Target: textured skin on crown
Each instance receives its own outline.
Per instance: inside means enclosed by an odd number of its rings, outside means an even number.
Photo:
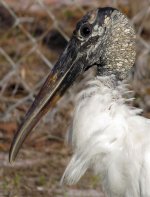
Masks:
[[[130,69],[133,65],[135,61],[136,52],[135,47],[135,38],[136,40],[135,32],[133,26],[129,22],[128,18],[118,10],[110,7],[100,8],[92,10],[85,15],[77,24],[76,28],[73,35],[74,35],[75,43],[77,43],[78,47],[79,56],[85,56],[81,58],[86,66],[90,67],[96,64],[98,69],[98,75],[108,76],[114,74],[117,80],[121,80],[126,78],[128,73]],[[81,35],[80,30],[84,24],[90,24],[92,33],[86,38]]]
[[[107,28],[107,35],[108,36],[104,37],[103,44],[103,53],[101,57],[101,61],[100,62],[102,66],[98,66],[98,74],[101,75],[106,75],[115,74],[117,78],[121,80],[125,78],[133,65],[135,61],[136,53],[135,46],[135,42],[136,38],[135,33],[133,26],[129,23],[129,21],[125,15],[116,10],[114,10],[110,16],[106,15],[105,14],[105,18],[103,26]]]

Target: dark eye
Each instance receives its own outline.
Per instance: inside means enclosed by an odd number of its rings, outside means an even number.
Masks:
[[[89,24],[85,24],[81,27],[80,32],[83,37],[87,37],[91,34],[92,30],[90,25]]]

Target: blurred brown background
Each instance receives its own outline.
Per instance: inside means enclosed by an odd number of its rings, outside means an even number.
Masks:
[[[127,14],[131,21],[135,26],[137,34],[137,59],[136,64],[131,76],[130,82],[135,94],[135,98],[134,105],[143,109],[143,115],[150,117],[150,1],[148,0],[88,0],[0,0],[0,196],[17,197],[39,197],[43,196],[46,197],[50,196],[59,197],[95,197],[100,196],[99,192],[101,191],[99,180],[89,172],[80,181],[76,186],[68,187],[59,185],[60,178],[69,160],[71,154],[71,150],[64,143],[65,136],[70,124],[74,107],[74,97],[76,93],[83,85],[80,78],[75,85],[69,90],[56,107],[40,122],[31,135],[26,141],[16,161],[13,166],[8,163],[8,153],[12,137],[39,89],[43,83],[48,73],[65,47],[76,23],[86,11],[96,7],[110,6],[116,7],[126,14]],[[92,71],[88,71],[85,75],[90,76]]]

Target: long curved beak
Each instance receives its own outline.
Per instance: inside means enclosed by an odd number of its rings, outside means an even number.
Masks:
[[[76,78],[83,70],[83,65],[82,60],[78,58],[75,44],[70,41],[67,48],[66,49],[56,64],[47,78],[44,84],[39,93],[36,97],[35,100],[27,113],[24,120],[19,129],[16,133],[13,139],[13,141],[11,145],[9,156],[9,161],[12,162],[14,161],[24,141],[28,135],[34,127],[44,114],[48,112],[49,109],[55,105],[58,100],[59,100],[66,90],[73,82]]]

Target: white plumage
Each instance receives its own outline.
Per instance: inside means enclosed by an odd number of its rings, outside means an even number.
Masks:
[[[105,193],[110,197],[150,197],[150,124],[150,120],[140,116],[141,110],[131,107],[126,104],[126,99],[125,97],[128,90],[126,88],[123,84],[118,85],[115,83],[114,76],[111,77],[98,77],[88,83],[88,87],[81,92],[78,96],[73,122],[72,135],[72,143],[74,150],[73,156],[62,178],[62,182],[64,181],[70,184],[74,184],[78,181],[88,168],[92,168],[95,173],[100,176]]]

